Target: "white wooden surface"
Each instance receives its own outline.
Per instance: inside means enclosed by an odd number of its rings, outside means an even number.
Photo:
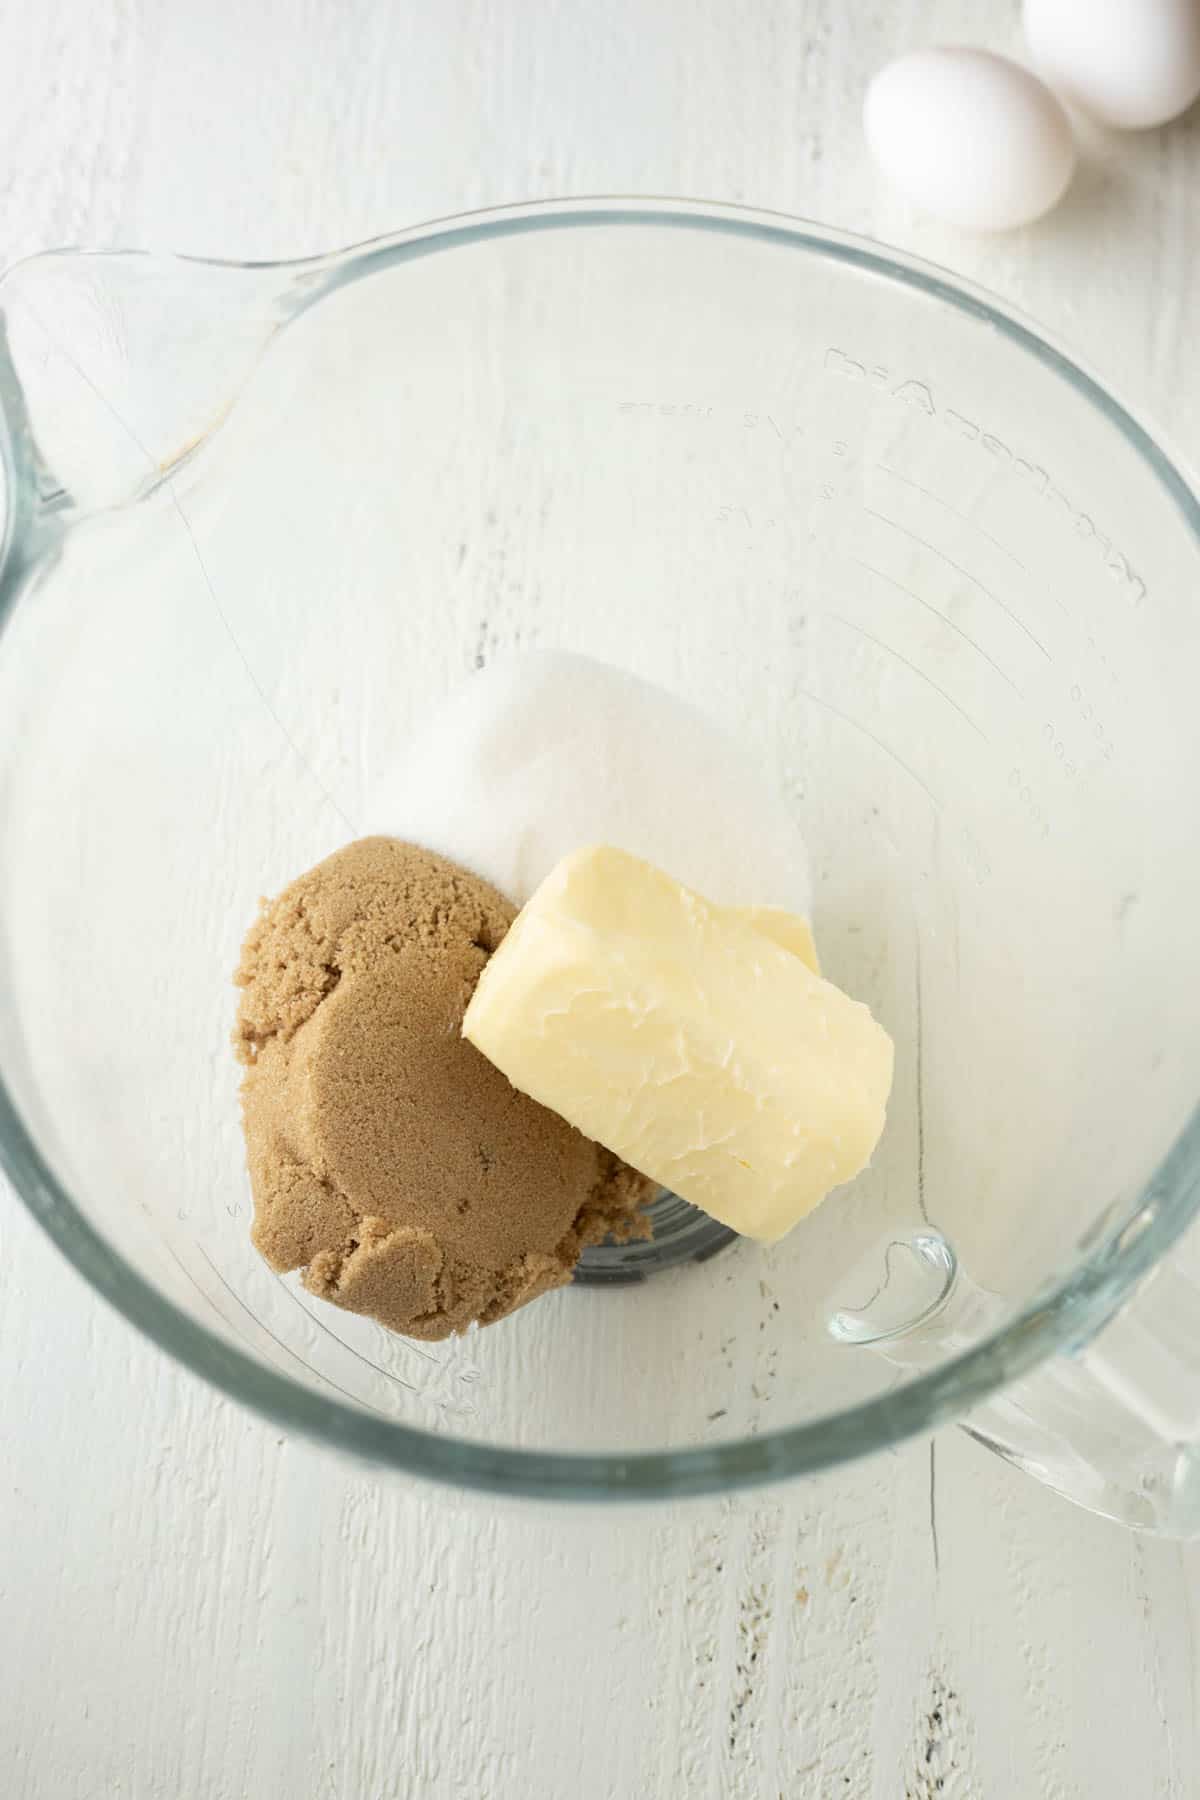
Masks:
[[[0,1791],[16,1800],[455,1797],[626,1800],[642,1795],[981,1800],[1167,1800],[1200,1792],[1194,1639],[1200,1556],[1131,1537],[1071,1509],[956,1435],[759,1500],[603,1518],[484,1506],[374,1476],[277,1434],[176,1370],[87,1292],[4,1193],[0,1197]],[[1189,325],[1200,308],[1200,118],[1138,141],[1097,140],[1067,206],[1034,231],[993,242],[964,240],[918,220],[879,188],[860,146],[856,117],[863,79],[894,50],[936,40],[1015,43],[1015,15],[986,1],[756,0],[739,21],[724,0],[259,0],[46,0],[38,7],[0,0],[0,261],[58,242],[132,243],[251,258],[304,253],[462,207],[566,192],[686,193],[802,212],[912,247],[988,284],[1058,331],[1200,461],[1200,397]]]

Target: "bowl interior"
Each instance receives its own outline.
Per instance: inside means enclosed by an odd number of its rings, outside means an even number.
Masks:
[[[220,428],[140,501],[79,519],[15,608],[0,653],[0,866],[3,885],[3,1075],[36,1149],[83,1217],[175,1310],[304,1390],[476,1451],[603,1455],[696,1452],[733,1480],[738,1446],[828,1424],[925,1379],[843,1341],[839,1318],[904,1332],[939,1294],[901,1272],[917,1238],[948,1246],[999,1326],[1079,1266],[1100,1221],[1132,1206],[1195,1106],[1197,942],[1196,539],[1160,469],[1088,385],[968,296],[844,244],[728,218],[643,213],[505,220],[337,265],[322,295],[275,337]],[[256,902],[359,830],[369,789],[447,692],[498,653],[536,647],[580,650],[664,684],[739,734],[795,808],[814,857],[817,935],[829,975],[873,1008],[897,1041],[896,1081],[885,1140],[871,1170],[771,1250],[748,1244],[636,1286],[564,1290],[489,1330],[440,1346],[415,1345],[320,1303],[262,1266],[249,1245],[229,979]],[[932,1371],[970,1345],[933,1330],[923,1357]],[[141,378],[163,352],[151,329],[127,354]],[[515,1485],[538,1482],[520,1457],[505,1464]]]

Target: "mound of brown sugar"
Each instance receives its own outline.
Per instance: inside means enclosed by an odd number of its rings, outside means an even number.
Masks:
[[[309,1291],[412,1337],[437,1340],[476,1322],[490,1323],[568,1280],[585,1245],[642,1234],[650,1183],[518,1090],[461,1036],[461,1018],[479,976],[515,911],[491,886],[436,855],[387,838],[367,838],[351,844],[302,876],[263,909],[245,942],[236,981],[243,990],[234,1041],[247,1066],[242,1091],[244,1127],[255,1210],[252,1241],[278,1272],[300,1268]]]

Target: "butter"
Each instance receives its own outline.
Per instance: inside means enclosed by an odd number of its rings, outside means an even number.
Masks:
[[[781,908],[764,906],[714,909],[714,913],[719,910],[730,923],[740,923],[769,937],[782,948],[799,957],[813,973],[819,976],[821,972],[814,937],[808,921]]]
[[[776,909],[731,909],[712,905],[651,865],[612,847],[582,849],[563,859],[535,891],[486,967],[464,1017],[463,1034],[518,1087],[649,1176],[745,1236],[773,1242],[867,1164],[882,1132],[893,1067],[892,1041],[866,1009],[819,976],[808,924]]]

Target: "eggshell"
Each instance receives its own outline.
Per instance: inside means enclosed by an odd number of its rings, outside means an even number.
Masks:
[[[1124,129],[1148,128],[1167,122],[1189,107],[1200,93],[1200,0],[1024,0],[1024,30],[1031,54],[1041,74],[1069,103],[1102,122]]]
[[[864,104],[864,126],[869,147],[884,176],[922,210],[968,230],[997,231],[1024,225],[1052,208],[1067,188],[1075,168],[1074,140],[1067,116],[1054,96],[1036,77],[1009,60],[982,50],[948,47],[911,52],[884,68],[871,82]]]

